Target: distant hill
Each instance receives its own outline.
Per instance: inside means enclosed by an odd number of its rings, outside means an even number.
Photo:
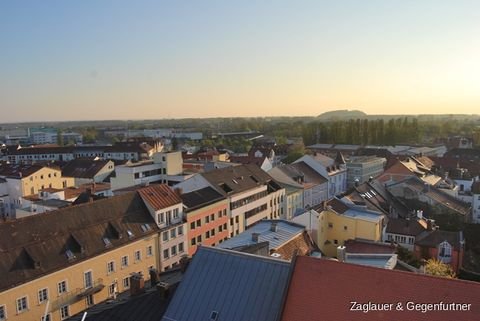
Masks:
[[[369,116],[365,113],[361,111],[357,110],[337,110],[335,111],[331,111],[323,113],[316,117],[320,119],[320,120],[337,119],[341,120],[350,119],[365,118]]]

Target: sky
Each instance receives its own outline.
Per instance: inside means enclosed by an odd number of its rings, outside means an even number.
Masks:
[[[235,0],[131,1],[113,0],[51,1],[4,0],[0,2],[0,122],[123,119],[150,119],[196,117],[311,116],[338,109],[358,109],[370,114],[480,114],[480,0],[397,0],[287,1],[277,0],[255,1]]]

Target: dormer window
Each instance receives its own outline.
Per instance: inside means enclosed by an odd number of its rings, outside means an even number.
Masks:
[[[66,256],[69,261],[74,260],[76,257],[71,250],[67,249],[65,253]]]

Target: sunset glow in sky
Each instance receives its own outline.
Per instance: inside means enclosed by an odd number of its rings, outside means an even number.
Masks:
[[[373,0],[329,1],[215,1],[211,0],[193,1],[33,1],[0,1],[0,122],[66,120],[204,117],[317,115],[326,111],[338,109],[359,109],[369,114],[426,114],[451,113],[480,114],[480,1],[414,0],[398,1]]]

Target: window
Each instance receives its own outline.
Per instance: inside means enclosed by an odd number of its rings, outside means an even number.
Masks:
[[[328,227],[331,228],[333,228],[333,223],[328,223]]]
[[[206,234],[206,239],[210,238],[210,231],[207,231]]]
[[[123,285],[124,289],[126,289],[130,288],[130,277],[127,277],[123,279]]]
[[[344,226],[344,227],[345,232],[348,228],[347,226]]]
[[[157,220],[159,224],[164,223],[164,218],[165,220],[164,216],[164,213],[160,213],[158,214],[157,215]]]
[[[115,272],[115,262],[113,261],[111,261],[107,263],[107,274],[111,274],[111,273]]]
[[[92,294],[91,294],[87,296],[86,299],[86,305],[89,306],[93,306],[94,304],[94,298]]]
[[[223,228],[225,230],[227,230],[227,223],[224,223]]]
[[[146,251],[146,256],[149,257],[153,255],[153,247],[151,246],[147,246]]]
[[[445,241],[441,243],[439,247],[439,256],[442,257],[451,257],[452,248],[448,242]]]
[[[174,245],[171,249],[171,255],[174,256],[177,254],[177,247],[175,246]]]
[[[200,243],[202,240],[202,236],[200,235],[198,236],[197,237],[197,243]]]
[[[163,241],[168,241],[169,237],[168,239],[168,232],[164,232],[163,231],[162,236]]]
[[[174,229],[170,230],[170,236],[171,238],[175,238],[176,236],[176,228],[172,228]]]
[[[85,288],[91,288],[93,285],[93,278],[92,271],[88,271],[84,273],[84,280]]]
[[[163,252],[163,257],[166,258],[164,259],[169,258],[169,249],[165,249]]]
[[[210,219],[209,215],[208,217],[207,215],[205,218],[205,223],[209,223]]]
[[[218,211],[218,218],[221,218],[222,216],[222,211],[220,211],[222,210]]]
[[[40,304],[41,304],[47,301],[48,299],[48,289],[46,288],[44,288],[38,291],[38,300]]]
[[[25,296],[18,299],[17,299],[16,303],[17,309],[17,313],[21,313],[25,312],[28,308],[28,304],[27,297]]]
[[[190,225],[190,229],[193,230],[195,229],[195,222],[191,222]]]
[[[338,245],[338,240],[335,239],[334,242],[335,245]]]
[[[191,244],[192,246],[196,245],[196,238],[192,238],[191,240]]]
[[[121,259],[121,267],[124,268],[128,266],[128,256],[123,256]]]
[[[116,287],[115,283],[111,283],[108,287],[108,294],[109,296],[113,296],[116,291]]]
[[[69,311],[69,307],[67,304],[66,306],[62,306],[60,310],[61,318],[63,320],[69,317],[70,315]]]
[[[6,310],[6,309],[5,305],[1,305],[3,306],[0,306],[0,321],[3,321],[7,319]]]
[[[236,216],[235,218],[235,222],[238,223],[239,223],[239,216]]]
[[[199,218],[196,222],[196,227],[200,227],[201,225],[201,221]]]
[[[138,250],[134,252],[134,256],[135,262],[141,261],[141,252],[142,251]]]
[[[227,209],[223,209],[223,216],[226,216],[227,215],[226,210]]]
[[[174,219],[178,219],[179,217],[179,209],[174,209],[173,211],[173,215]]]
[[[67,283],[66,280],[64,280],[58,283],[58,294],[60,295],[67,292],[68,291],[67,287]]]
[[[51,315],[49,312],[46,316],[42,316],[41,319],[41,321],[49,321],[53,320],[51,319]],[[2,320],[1,318],[0,320]]]
[[[178,251],[179,253],[183,253],[184,251],[184,243],[182,242],[183,243],[179,243],[178,246]]]
[[[178,235],[183,235],[183,226],[179,226],[178,229]]]
[[[211,237],[215,236],[215,229],[213,229],[210,231]]]
[[[215,220],[215,214],[211,214],[210,216],[210,220],[213,221]]]

